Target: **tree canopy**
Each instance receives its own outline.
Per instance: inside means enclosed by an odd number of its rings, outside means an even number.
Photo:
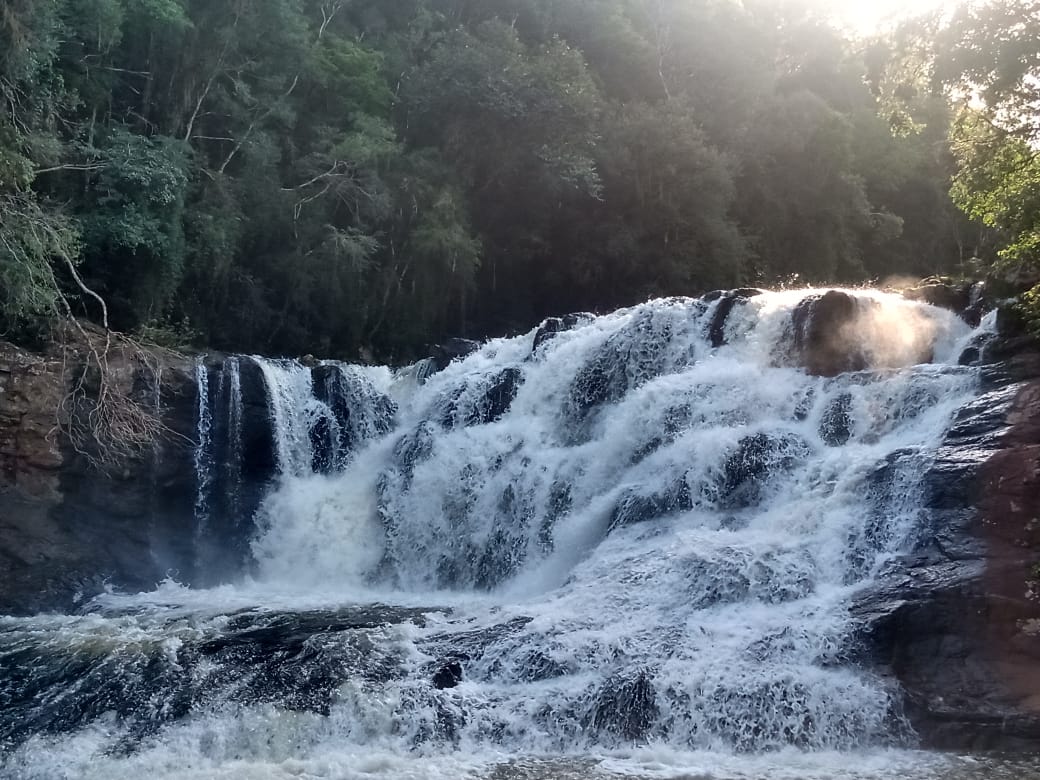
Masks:
[[[811,3],[708,0],[168,0],[9,0],[0,11],[0,332],[17,333],[62,305],[78,316],[101,318],[96,290],[118,330],[168,334],[224,350],[402,358],[442,334],[485,335],[528,326],[547,314],[633,303],[652,295],[697,294],[712,288],[804,282],[856,282],[961,271],[970,257],[1035,264],[1040,250],[1040,165],[1036,161],[1040,15],[1037,3],[1004,0],[925,20],[872,40],[853,39],[828,24]]]

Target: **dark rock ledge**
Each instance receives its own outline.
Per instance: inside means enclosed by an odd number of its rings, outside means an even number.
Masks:
[[[914,553],[878,587],[861,596],[853,611],[863,622],[863,636],[867,657],[883,673],[893,675],[903,687],[905,712],[926,747],[981,750],[1035,750],[1040,741],[1040,380],[1013,382],[1005,366],[989,372],[990,389],[959,414],[925,479],[924,528]]]

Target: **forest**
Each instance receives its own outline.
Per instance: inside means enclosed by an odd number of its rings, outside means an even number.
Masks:
[[[1040,279],[1040,2],[1000,0],[914,18],[882,34],[855,36],[832,24],[820,3],[773,0],[7,0],[0,4],[0,336],[30,344],[55,316],[84,318],[154,342],[241,352],[402,361],[444,335],[488,336],[525,330],[546,315],[582,310],[602,311],[661,295],[694,295],[722,287],[884,282],[893,277],[992,277],[1026,290]],[[1040,310],[1040,286],[1025,295]]]

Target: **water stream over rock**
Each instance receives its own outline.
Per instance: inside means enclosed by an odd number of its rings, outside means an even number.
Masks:
[[[677,777],[1022,777],[1023,765],[920,754],[897,681],[863,658],[855,601],[925,542],[924,481],[953,419],[979,393],[980,371],[961,356],[993,326],[991,318],[974,332],[950,312],[882,293],[744,290],[702,298],[655,301],[602,317],[561,317],[521,337],[495,340],[436,372],[429,364],[405,370],[235,357],[199,371],[196,518],[198,568],[240,572],[211,587],[187,587],[172,577],[153,592],[102,594],[76,614],[0,618],[0,773],[5,777]]]

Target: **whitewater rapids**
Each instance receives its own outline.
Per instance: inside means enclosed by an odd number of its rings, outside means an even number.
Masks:
[[[1020,777],[1034,768],[916,752],[897,684],[859,657],[852,601],[921,542],[921,481],[953,417],[978,392],[978,368],[960,364],[961,353],[993,325],[974,331],[949,312],[874,291],[849,291],[858,308],[842,336],[864,364],[825,378],[806,371],[804,332],[816,290],[705,299],[669,299],[493,341],[437,373],[325,364],[350,413],[318,390],[312,369],[294,362],[256,359],[266,382],[279,475],[251,523],[247,571],[234,582],[202,591],[167,581],[150,594],[104,594],[76,614],[0,619],[0,777],[29,778],[679,777],[740,778]],[[213,473],[228,466],[210,455],[212,420],[201,403],[195,534],[211,528]],[[236,361],[227,383],[239,393]],[[200,376],[200,399],[211,382]]]

